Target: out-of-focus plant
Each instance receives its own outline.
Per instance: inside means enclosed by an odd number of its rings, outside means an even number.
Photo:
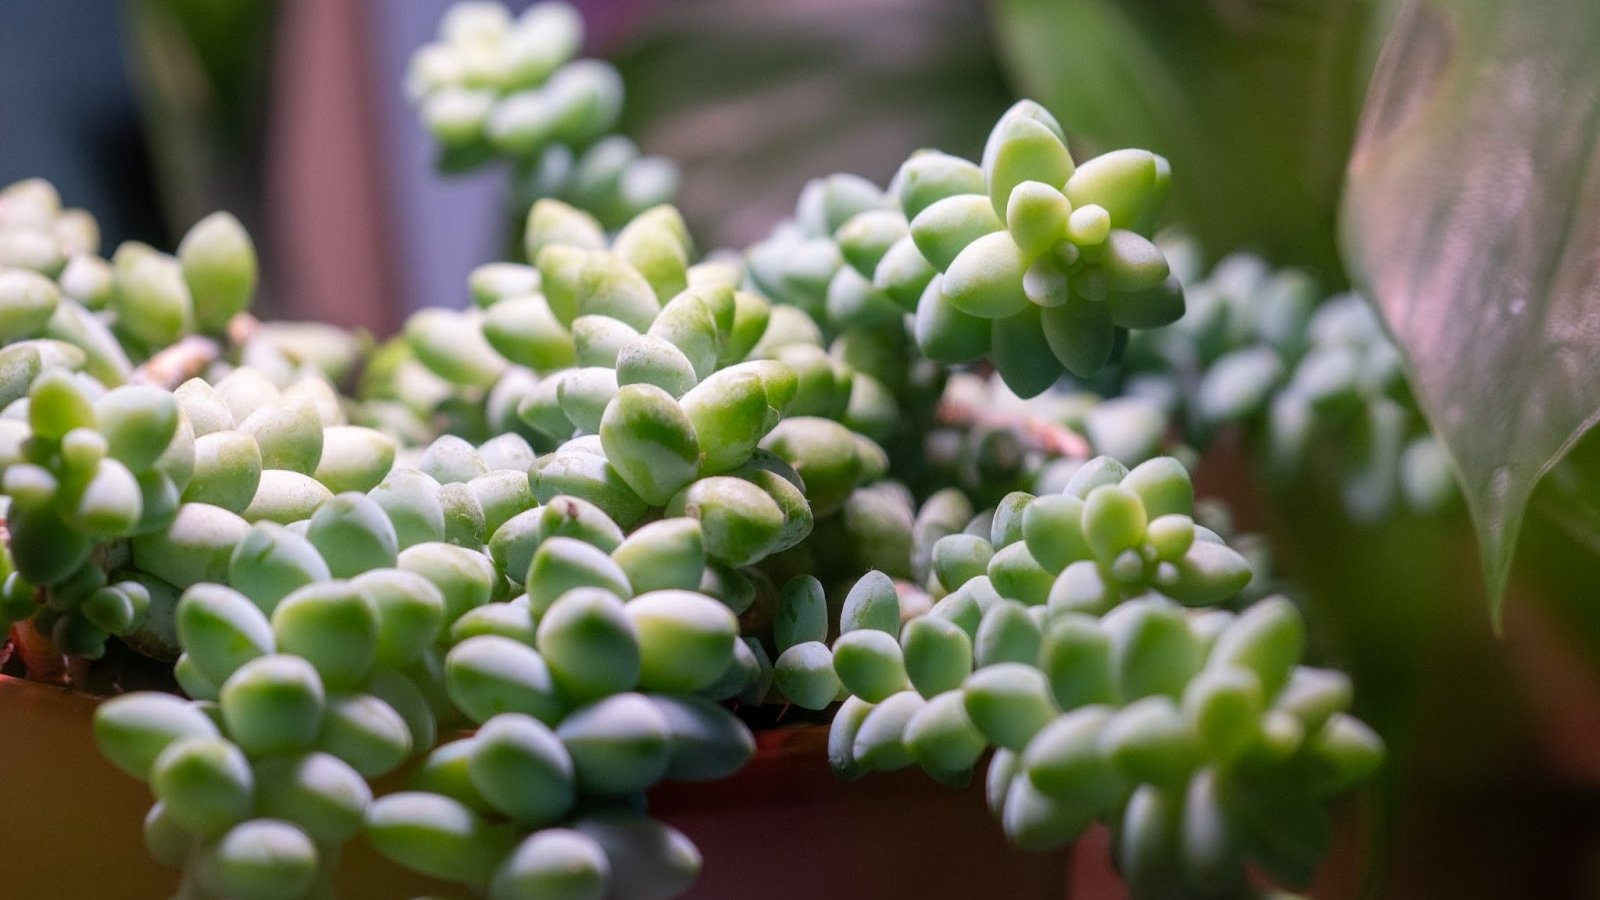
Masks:
[[[406,89],[427,129],[438,143],[437,166],[446,173],[471,170],[498,159],[511,163],[514,220],[539,198],[557,197],[594,213],[607,228],[619,228],[644,209],[670,200],[678,187],[676,167],[661,157],[641,157],[633,141],[612,132],[621,113],[625,91],[616,70],[604,61],[574,58],[584,40],[584,23],[573,6],[558,2],[537,3],[514,19],[503,4],[481,2],[457,4],[442,18],[437,39],[414,53],[408,68]]]
[[[276,0],[140,0],[126,5],[127,39],[155,173],[171,222],[190,223],[222,204],[236,211],[247,224],[254,224],[261,201],[257,174],[261,169],[271,41],[280,6]]]
[[[1594,328],[1596,227],[1595,98],[1600,95],[1600,67],[1589,50],[1600,27],[1600,7],[1556,0],[1511,5],[1482,0],[1344,0],[1323,3],[1201,2],[1176,6],[1144,0],[1004,0],[994,13],[1003,58],[1020,86],[1058,114],[1070,137],[1100,150],[1141,143],[1169,156],[1175,172],[1205,175],[1174,180],[1171,214],[1212,248],[1255,247],[1276,262],[1305,265],[1334,285],[1340,281],[1334,228],[1344,166],[1360,118],[1344,201],[1344,246],[1355,280],[1364,283],[1398,342],[1416,398],[1451,452],[1476,521],[1492,595],[1503,588],[1522,515],[1535,484],[1597,416],[1595,397],[1580,388],[1596,375],[1583,343]],[[1584,521],[1582,511],[1568,502],[1558,514],[1569,526]],[[1376,61],[1377,69],[1362,113],[1363,88]]]
[[[1177,4],[1160,0],[1004,0],[993,7],[1001,56],[1021,92],[1038,98],[1061,119],[1070,136],[1095,152],[1145,145],[1167,156],[1183,178],[1174,181],[1171,214],[1214,252],[1253,247],[1279,263],[1310,266],[1331,285],[1341,280],[1333,231],[1342,173],[1376,42],[1390,16],[1393,0],[1202,0]]]
[[[1121,386],[1123,405],[1138,397],[1157,406],[1181,433],[1203,451],[1234,427],[1256,448],[1263,473],[1277,483],[1309,477],[1337,486],[1344,511],[1354,520],[1374,526],[1403,511],[1424,517],[1454,506],[1455,480],[1440,446],[1417,411],[1400,367],[1398,353],[1363,298],[1347,292],[1322,301],[1315,281],[1300,269],[1271,270],[1258,257],[1233,253],[1204,277],[1185,284],[1191,312],[1169,327],[1139,333],[1131,340]]]
[[[742,0],[677,0],[654,4],[638,18],[636,33],[614,59],[630,88],[621,130],[678,163],[684,175],[679,203],[690,225],[712,245],[742,246],[764,237],[775,222],[787,218],[805,181],[818,172],[854,172],[882,185],[914,148],[933,145],[968,157],[978,154],[990,123],[1016,98],[1003,83],[985,25],[983,4],[969,0],[819,0],[800,4]]]
[[[1414,392],[1452,457],[1476,523],[1491,596],[1498,605],[1527,503],[1537,482],[1600,416],[1600,262],[1600,59],[1593,51],[1600,31],[1600,4],[1549,0],[1504,4],[1490,0],[1413,0],[1400,12],[1377,69],[1350,167],[1343,225],[1345,246],[1356,276],[1365,283],[1400,347]]]

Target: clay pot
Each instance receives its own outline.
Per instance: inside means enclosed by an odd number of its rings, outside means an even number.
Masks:
[[[1030,854],[1007,845],[984,800],[981,779],[961,791],[940,786],[915,770],[869,776],[853,783],[837,779],[826,766],[826,728],[809,726],[759,732],[756,758],[735,777],[712,783],[664,784],[650,794],[650,811],[686,832],[704,854],[703,872],[690,898],[780,900],[1003,897],[1013,900],[1076,898],[1119,900],[1126,893],[1108,866],[1104,832],[1091,833],[1072,853]],[[0,894],[6,897],[163,900],[174,892],[179,875],[150,859],[142,844],[141,823],[151,801],[147,788],[102,759],[92,739],[91,721],[97,698],[68,689],[0,676]],[[465,896],[459,889],[420,878],[385,861],[359,840],[345,850],[338,880],[341,896],[363,900],[403,900],[423,894]]]

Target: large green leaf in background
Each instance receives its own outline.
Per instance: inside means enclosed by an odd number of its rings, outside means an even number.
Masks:
[[[1600,415],[1600,1],[1582,0],[1410,0],[1399,15],[1379,63],[1350,165],[1343,234],[1352,272],[1366,286],[1405,353],[1413,389],[1455,461],[1473,515],[1496,612],[1528,498],[1539,479]]]
[[[1309,265],[1331,285],[1343,283],[1334,236],[1340,183],[1373,53],[1392,3],[1388,0],[1000,0],[993,9],[1003,59],[1020,92],[1040,100],[1059,116],[1080,149],[1096,152],[1128,146],[1143,146],[1168,156],[1174,172],[1170,219],[1198,237],[1213,257],[1238,249],[1258,249],[1279,264]]]

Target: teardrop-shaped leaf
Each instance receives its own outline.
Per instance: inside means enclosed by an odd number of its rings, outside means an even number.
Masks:
[[[1376,70],[1349,170],[1343,225],[1344,249],[1356,279],[1363,281],[1403,351],[1414,392],[1455,462],[1478,532],[1489,590],[1496,612],[1527,502],[1537,481],[1600,415],[1600,132],[1600,4],[1585,0],[1410,0],[1398,17]]]

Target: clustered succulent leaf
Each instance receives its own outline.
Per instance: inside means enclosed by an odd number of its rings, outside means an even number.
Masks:
[[[1447,458],[1415,406],[1394,349],[1365,302],[1350,293],[1323,298],[1310,276],[1297,270],[1272,271],[1260,258],[1238,253],[1223,260],[1207,275],[1199,271],[1197,248],[1182,238],[1164,237],[1161,241],[1188,298],[1189,311],[1179,322],[1134,334],[1122,365],[1087,378],[1070,378],[1039,397],[1021,399],[998,378],[971,371],[952,373],[944,389],[944,401],[958,408],[989,411],[987,418],[958,428],[941,423],[927,433],[924,448],[929,466],[970,492],[1058,491],[1082,461],[1042,454],[1005,421],[1021,421],[1080,434],[1091,450],[1131,466],[1165,452],[1190,465],[1230,430],[1243,431],[1276,481],[1287,483],[1313,473],[1332,475],[1346,511],[1358,521],[1374,521],[1399,512],[1429,516],[1453,507],[1458,496]]]
[[[809,182],[802,190],[795,215],[744,254],[745,271],[750,287],[780,304],[802,310],[819,328],[833,357],[846,363],[852,371],[849,401],[842,421],[885,446],[897,448],[909,438],[917,440],[932,422],[933,408],[943,388],[945,371],[917,351],[908,318],[921,286],[907,293],[876,284],[874,277],[887,245],[905,234],[905,222],[891,195],[855,175],[838,174]]]
[[[171,589],[134,561],[131,547],[172,529],[185,493],[210,474],[197,460],[197,431],[173,393],[147,383],[157,350],[198,333],[221,332],[250,303],[256,284],[254,247],[238,222],[224,213],[204,218],[187,233],[175,257],[134,242],[121,245],[109,261],[99,257],[99,227],[84,210],[64,210],[52,185],[31,179],[0,191],[0,299],[6,344],[0,351],[0,488],[6,499],[9,556],[0,618],[25,624],[26,639],[82,657],[99,657],[111,633],[156,656],[176,652],[170,639]],[[280,429],[264,417],[253,426],[264,436]],[[267,341],[253,350],[264,359],[273,356]],[[314,393],[309,377],[296,396]]]
[[[512,163],[514,192],[522,207],[543,196],[563,199],[588,209],[613,228],[640,211],[673,198],[680,177],[675,165],[660,157],[642,156],[633,141],[613,133],[623,108],[624,87],[617,71],[604,61],[575,58],[584,41],[584,23],[575,9],[561,0],[543,0],[514,18],[504,5],[494,2],[460,2],[452,6],[441,20],[438,39],[420,48],[411,59],[405,87],[426,128],[439,144],[438,166],[445,171],[471,170],[498,158]]]
[[[1382,744],[1372,731],[1347,713],[1352,688],[1342,673],[1301,666],[1304,625],[1287,599],[1271,597],[1236,613],[1210,607],[1235,596],[1252,577],[1248,562],[1195,520],[1188,474],[1174,459],[1158,457],[1129,470],[1103,456],[1081,466],[1061,494],[1013,496],[963,527],[958,503],[931,509],[921,531],[930,544],[931,607],[911,605],[883,573],[869,572],[849,590],[831,648],[819,639],[790,645],[774,663],[778,688],[825,703],[841,688],[848,696],[830,726],[830,762],[846,777],[918,765],[937,780],[964,785],[992,747],[985,775],[991,806],[1010,840],[1031,850],[1062,847],[1098,820],[1112,828],[1116,861],[1136,897],[1239,896],[1251,864],[1287,886],[1306,884],[1329,838],[1328,801],[1368,777],[1382,761]]]
[[[467,405],[513,381],[508,407],[520,427],[476,443],[446,433],[417,448],[373,428],[324,422],[312,400],[294,400],[265,373],[242,365],[213,384],[193,379],[167,397],[179,419],[199,421],[193,495],[166,530],[132,541],[132,560],[168,585],[179,655],[173,672],[189,699],[131,694],[104,705],[97,730],[109,756],[150,783],[157,800],[150,824],[196,896],[314,896],[329,891],[337,848],[359,830],[394,862],[495,897],[623,895],[678,895],[693,881],[700,857],[684,836],[639,814],[641,792],[659,780],[719,778],[740,767],[755,748],[749,729],[719,701],[763,702],[772,676],[767,648],[740,621],[776,593],[757,563],[794,549],[811,534],[815,515],[833,514],[888,466],[882,449],[830,418],[846,410],[849,372],[826,357],[816,327],[797,311],[787,330],[766,299],[738,289],[726,265],[691,263],[686,230],[670,207],[646,212],[611,239],[588,214],[548,199],[530,212],[527,244],[538,266],[502,265],[473,279],[481,305],[467,311],[425,310],[406,325],[408,360]],[[367,783],[420,756],[406,791],[376,798]],[[152,721],[200,708],[210,728],[169,734]],[[768,355],[800,345],[813,348],[804,377]],[[435,746],[441,733],[465,725],[476,734]]]
[[[991,133],[979,164],[933,150],[919,151],[903,164],[885,191],[856,176],[838,175],[809,184],[792,219],[750,253],[751,280],[780,301],[794,303],[838,328],[879,325],[910,314],[914,341],[927,360],[960,365],[988,357],[1012,391],[1027,398],[1043,393],[1066,373],[1091,376],[1122,352],[1130,330],[1154,328],[1178,320],[1184,309],[1182,288],[1150,234],[1166,195],[1170,174],[1165,158],[1141,149],[1117,150],[1075,165],[1057,120],[1035,102],[1021,101],[1004,114]]]
[[[1154,154],[1126,150],[1074,166],[1052,118],[1026,102],[1002,118],[980,165],[924,151],[885,190],[844,175],[809,185],[792,220],[747,254],[698,257],[681,215],[649,194],[541,196],[527,211],[520,259],[474,270],[466,309],[424,309],[383,345],[318,324],[254,321],[255,251],[239,224],[223,214],[200,221],[171,256],[133,243],[100,260],[95,223],[36,180],[0,191],[0,486],[7,522],[0,614],[32,662],[133,652],[168,662],[178,691],[126,693],[101,704],[94,726],[102,751],[155,796],[143,833],[153,857],[184,871],[180,897],[262,900],[333,897],[340,849],[360,834],[393,863],[494,900],[675,897],[691,889],[701,861],[690,839],[647,813],[653,784],[729,777],[756,751],[748,721],[832,716],[830,757],[845,775],[918,764],[941,782],[964,783],[986,754],[991,801],[1009,838],[1024,848],[1058,847],[1098,819],[1113,827],[1118,863],[1138,898],[1235,891],[1247,861],[1286,885],[1303,882],[1327,838],[1326,801],[1360,783],[1382,760],[1379,740],[1347,712],[1351,686],[1341,674],[1302,666],[1303,625],[1287,600],[1264,599],[1257,555],[1197,506],[1184,462],[1161,454],[1164,411],[1052,394],[1030,403],[1085,411],[1097,458],[1017,443],[1014,428],[928,424],[941,401],[1004,413],[1063,374],[1099,370],[1132,328],[1155,328],[1182,313],[1182,294],[1148,235],[1168,174]],[[582,28],[567,6],[540,4],[515,21],[499,6],[460,3],[415,62],[411,86],[449,153],[595,153],[613,122],[621,88],[595,64],[570,63]],[[946,380],[948,367],[990,357],[1004,386],[973,371]],[[1310,342],[1345,347],[1347,329],[1325,325]]]
[[[1296,270],[1273,271],[1257,257],[1237,254],[1221,261],[1206,277],[1193,279],[1188,287],[1190,314],[1167,328],[1141,333],[1129,349],[1123,390],[1160,406],[1188,437],[1202,447],[1222,426],[1241,425],[1258,439],[1270,470],[1284,477],[1299,477],[1318,459],[1337,468],[1343,505],[1355,518],[1371,521],[1400,508],[1426,515],[1448,507],[1457,497],[1449,462],[1416,407],[1402,370],[1400,357],[1371,308],[1357,294],[1342,294],[1322,300],[1311,277]]]

